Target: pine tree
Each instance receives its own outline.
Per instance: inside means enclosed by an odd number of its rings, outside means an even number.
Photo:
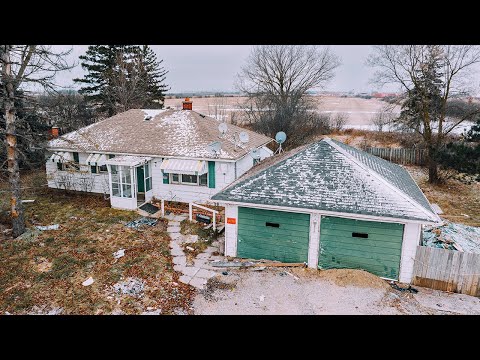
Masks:
[[[82,68],[88,72],[83,79],[74,79],[74,81],[86,85],[78,91],[101,113],[105,113],[109,116],[134,107],[163,107],[164,92],[168,90],[164,83],[166,72],[160,65],[163,60],[157,61],[155,53],[146,45],[142,47],[133,45],[91,45],[85,55],[80,56]]]
[[[426,143],[428,152],[429,174],[429,180],[432,182],[438,182],[438,167],[437,160],[439,148],[442,144],[441,138],[443,122],[442,114],[444,103],[444,98],[442,97],[443,77],[441,70],[443,65],[442,60],[442,51],[440,47],[435,45],[426,46],[426,53],[423,60],[415,70],[416,75],[413,88],[407,92],[407,97],[402,105],[400,115],[397,121],[404,129],[414,130],[422,135]],[[439,128],[435,133],[433,129],[437,123]]]

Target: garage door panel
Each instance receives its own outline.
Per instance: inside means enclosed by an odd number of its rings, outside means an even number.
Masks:
[[[292,213],[268,210],[239,207],[238,224],[238,244],[237,253],[239,257],[258,259],[265,259],[276,260],[286,262],[303,262],[307,261],[308,255],[308,247],[310,218],[308,214]],[[270,226],[266,226],[267,222],[280,225],[278,227]]]
[[[398,279],[398,275],[400,264],[403,235],[403,224],[387,223],[330,217],[324,217],[321,221],[320,249],[319,264],[320,268],[347,268],[362,269],[387,278]],[[369,237],[362,237],[363,234]],[[358,232],[358,236],[353,235]]]

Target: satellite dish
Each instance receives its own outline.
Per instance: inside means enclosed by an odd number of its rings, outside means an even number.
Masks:
[[[249,141],[249,137],[248,133],[247,133],[243,131],[241,132],[240,132],[239,136],[239,140],[243,143],[247,143]]]
[[[255,148],[251,150],[250,155],[251,155],[253,159],[257,160],[260,159],[260,153],[259,149]]]
[[[227,132],[228,128],[227,124],[225,123],[220,123],[218,127],[218,129],[223,136],[226,132]]]
[[[284,143],[287,137],[285,133],[286,132],[281,131],[279,132],[277,132],[276,136],[275,134],[275,139],[277,143],[281,144]]]
[[[217,141],[210,143],[207,147],[208,150],[216,155],[220,152],[221,148],[221,142]]]

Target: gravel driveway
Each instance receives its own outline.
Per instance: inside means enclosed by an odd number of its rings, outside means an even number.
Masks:
[[[417,294],[395,290],[385,281],[367,272],[356,270],[335,270],[319,271],[294,268],[269,268],[262,271],[254,271],[250,269],[229,270],[227,275],[219,275],[209,280],[206,289],[199,292],[194,301],[194,314],[294,314],[303,315],[326,314],[480,314],[480,298],[459,294],[453,294],[440,291],[417,287]]]

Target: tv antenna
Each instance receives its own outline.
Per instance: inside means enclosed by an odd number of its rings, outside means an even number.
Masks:
[[[224,136],[227,132],[228,131],[228,127],[226,123],[223,122],[219,124],[218,129],[221,135],[221,137],[225,137]]]
[[[243,145],[249,141],[249,134],[243,131],[239,133],[235,132],[233,135],[234,150],[236,151],[237,144],[239,147],[241,142]]]
[[[254,164],[259,161],[261,156],[260,151],[259,149],[255,148],[251,150],[250,155],[254,160]]]
[[[285,141],[287,137],[285,133],[286,132],[280,131],[275,135],[275,141],[279,144],[279,148],[276,150],[274,154],[280,154],[282,151],[283,153],[282,145]]]
[[[213,154],[215,158],[219,156],[221,148],[221,142],[217,141],[216,141],[214,142],[213,142],[208,145],[207,146],[208,151],[212,153],[214,153]]]

